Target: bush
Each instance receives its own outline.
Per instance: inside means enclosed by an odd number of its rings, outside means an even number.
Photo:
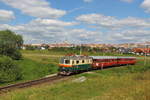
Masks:
[[[11,54],[13,55],[10,55],[11,58],[17,60],[18,60],[22,59],[22,55],[20,51],[18,50],[15,51]]]
[[[21,77],[21,71],[19,67],[15,64],[11,58],[4,56],[0,56],[0,83],[10,82],[13,81],[21,79],[22,75]]]
[[[36,46],[28,45],[27,47],[26,45],[26,50],[36,50],[41,49]]]

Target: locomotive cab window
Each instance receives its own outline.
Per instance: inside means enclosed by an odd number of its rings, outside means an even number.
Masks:
[[[92,59],[90,59],[91,64],[92,63]]]
[[[64,63],[66,64],[70,64],[70,60],[65,60]]]

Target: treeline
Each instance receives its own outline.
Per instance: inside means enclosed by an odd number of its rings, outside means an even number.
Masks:
[[[92,47],[82,46],[68,47],[57,47],[49,48],[49,46],[47,45],[43,45],[45,46],[41,46],[45,49],[51,51],[56,51],[61,52],[62,51],[75,52],[73,53],[78,52],[81,50],[86,52],[90,52],[94,53],[92,52],[96,53],[101,52],[108,53],[111,52],[109,53],[116,52],[118,51],[118,48],[112,47],[106,47],[108,48],[103,47],[99,48],[95,47],[91,48]],[[26,50],[41,50],[41,47],[29,45],[27,47],[26,45]]]
[[[65,48],[54,48],[51,50],[59,50],[57,51],[61,50],[65,50],[65,49],[78,51],[83,50],[81,51],[90,52],[97,52],[95,53],[102,52],[113,52],[117,50],[117,48],[113,47],[106,47],[108,48],[102,47],[100,48],[96,47],[90,48],[92,47],[82,46],[75,46],[77,47]]]
[[[15,62],[15,60],[19,60],[22,59],[22,56],[19,50],[23,44],[23,39],[21,35],[18,35],[13,32],[9,30],[3,30],[5,31],[0,31],[0,83],[8,82],[16,80],[21,79],[22,75],[21,76],[21,71],[19,67]]]

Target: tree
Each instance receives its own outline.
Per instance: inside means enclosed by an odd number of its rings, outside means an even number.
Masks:
[[[16,59],[17,60],[22,58],[20,57],[22,57],[20,52],[18,51],[21,47],[23,44],[23,40],[21,35],[17,35],[13,32],[9,30],[3,30],[5,31],[0,31],[0,54],[3,55],[11,57],[12,59]]]

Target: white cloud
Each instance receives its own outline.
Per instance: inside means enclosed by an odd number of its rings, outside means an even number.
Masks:
[[[141,5],[141,7],[145,9],[147,13],[150,13],[150,0],[144,0]]]
[[[87,3],[93,2],[93,0],[82,0]]]
[[[121,1],[129,3],[131,3],[135,0],[119,0]]]
[[[111,40],[115,42],[116,41],[117,42],[121,42],[119,41],[123,42],[127,42],[125,43],[132,42],[141,42],[150,41],[150,30],[135,29],[133,30],[123,30],[118,32],[114,31],[110,33],[108,38],[110,39],[108,40]]]
[[[0,22],[5,22],[15,19],[15,16],[13,12],[12,11],[4,10],[0,9]]]
[[[99,43],[103,41],[102,32],[98,31],[91,31],[84,29],[71,29],[69,32],[71,40],[75,41],[75,43],[95,43],[99,42]]]
[[[87,25],[92,25],[96,27],[102,28],[113,29],[129,28],[150,28],[150,19],[144,19],[132,17],[130,17],[122,19],[118,19],[114,17],[110,16],[105,16],[101,14],[87,14],[79,16],[75,19],[81,22],[82,23],[89,24]]]
[[[58,20],[50,19],[43,19],[37,18],[39,19],[36,19],[30,22],[29,24],[33,26],[37,26],[38,25],[43,27],[46,26],[56,27],[60,27],[71,26],[79,24],[76,22],[66,22]]]
[[[102,26],[103,28],[103,26],[106,27],[111,27],[115,20],[116,23],[116,19],[114,17],[101,15],[102,14],[85,14],[87,15],[83,15],[79,16],[76,18],[77,20],[87,24],[98,25]]]
[[[83,25],[89,28],[96,29],[98,33],[98,31],[100,31],[104,34],[100,35],[103,37],[103,41],[106,42],[111,42],[109,43],[115,42],[119,43],[120,42],[137,42],[137,41],[141,42],[146,41],[144,40],[150,41],[150,19],[148,18],[143,18],[128,17],[123,19],[119,19],[112,16],[107,16],[100,14],[84,14],[86,15],[81,15],[76,18],[77,22],[78,21]]]
[[[66,14],[66,11],[57,9],[50,7],[50,4],[45,0],[0,0],[1,1],[2,1],[7,4],[22,11],[23,13],[31,16],[42,18],[57,18],[62,16]]]

